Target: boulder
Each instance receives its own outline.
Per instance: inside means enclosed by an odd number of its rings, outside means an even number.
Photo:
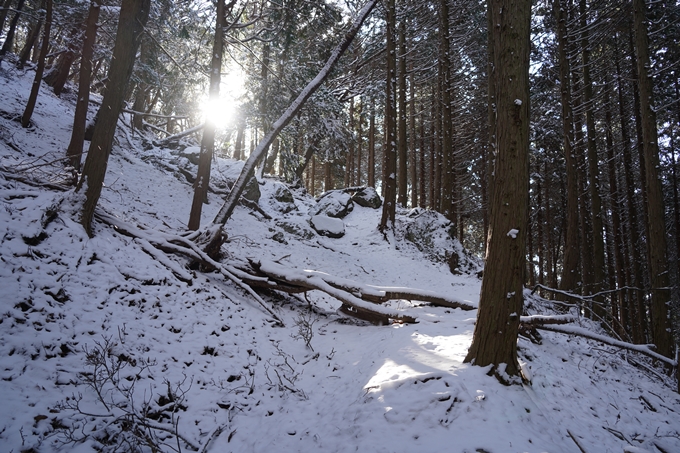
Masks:
[[[333,238],[339,238],[345,235],[345,231],[344,222],[337,218],[330,217],[323,215],[316,215],[311,217],[310,221],[311,227],[321,235]]]
[[[352,198],[353,202],[360,206],[365,207],[376,209],[380,208],[382,204],[382,201],[376,190],[372,187],[365,187],[355,193]]]
[[[257,203],[259,202],[261,195],[259,184],[256,178],[252,177],[248,182],[242,194],[242,197],[250,201]]]
[[[328,191],[318,201],[316,205],[309,212],[311,216],[322,215],[337,218],[343,218],[353,210],[354,204],[350,195],[342,191]]]
[[[273,197],[276,202],[276,209],[284,214],[295,210],[298,208],[295,204],[293,195],[289,189],[283,184],[277,182],[277,186],[274,193]]]

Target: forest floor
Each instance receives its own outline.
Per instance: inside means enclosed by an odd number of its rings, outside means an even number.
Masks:
[[[540,345],[519,337],[519,357],[532,384],[506,387],[485,373],[489,370],[462,363],[472,338],[476,313],[402,300],[389,303],[388,307],[417,317],[418,323],[376,326],[339,314],[340,303],[326,294],[288,295],[272,292],[262,296],[286,327],[278,326],[251,296],[219,274],[190,270],[184,257],[149,254],[148,246],[97,220],[94,237],[89,239],[76,219],[80,195],[50,187],[45,182],[60,184],[67,176],[58,164],[69,142],[74,103],[72,93],[58,98],[46,87],[42,88],[31,127],[23,130],[16,118],[23,110],[34,73],[15,70],[5,62],[0,70],[0,394],[0,451],[31,452],[150,451],[153,444],[165,451],[260,452],[436,452],[680,452],[680,396],[673,391],[674,381],[646,357],[584,339],[544,331]],[[448,294],[476,306],[480,286],[475,259],[463,258],[468,269],[454,276],[436,247],[461,251],[438,236],[429,250],[408,241],[409,226],[430,214],[419,211],[399,211],[395,234],[388,242],[377,230],[380,210],[357,206],[343,220],[346,234],[338,240],[320,236],[309,226],[309,212],[318,202],[298,188],[291,206],[274,197],[284,184],[267,177],[260,182],[260,212],[239,206],[226,226],[225,261],[238,262],[251,258],[274,261],[290,268],[316,270],[367,284],[418,288]],[[124,116],[110,161],[99,210],[155,234],[184,232],[191,203],[192,187],[179,169],[190,168],[191,152],[157,148],[129,130]],[[216,188],[237,176],[242,163],[217,158],[213,171]],[[221,195],[212,192],[202,222],[209,223],[221,204]],[[548,313],[548,303],[533,297],[529,313]],[[580,326],[598,331],[588,320],[579,320]]]

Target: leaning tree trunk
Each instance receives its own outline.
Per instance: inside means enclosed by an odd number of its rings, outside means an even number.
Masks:
[[[80,170],[86,126],[90,92],[90,87],[92,68],[92,59],[97,31],[97,23],[101,5],[99,0],[93,0],[90,3],[83,44],[80,67],[79,80],[78,97],[76,104],[72,133],[70,142],[66,152],[69,164],[76,170]]]
[[[495,179],[492,190],[489,234],[485,268],[475,329],[472,344],[464,361],[480,366],[493,365],[497,377],[504,383],[517,382],[512,378],[521,374],[517,358],[517,339],[520,317],[523,307],[523,287],[525,271],[525,252],[528,203],[529,169],[529,65],[531,1],[491,0],[488,4],[488,14],[496,26],[489,30],[494,60],[494,83],[496,90],[495,140],[497,153],[494,168]]]
[[[49,38],[52,22],[53,8],[53,4],[52,0],[47,0],[43,38],[40,54],[30,95],[21,120],[21,123],[24,128],[28,127],[35,107],[45,66],[45,62],[49,47]]]
[[[90,237],[92,233],[92,222],[95,208],[98,202],[104,182],[109,156],[111,151],[117,123],[125,98],[128,82],[132,73],[137,49],[139,45],[144,27],[148,18],[150,6],[150,0],[123,0],[121,8],[111,67],[109,71],[108,79],[93,136],[83,170],[83,175],[77,187],[77,192],[85,187],[85,199],[82,210],[81,223]]]
[[[188,225],[189,230],[197,230],[200,226],[201,217],[203,204],[207,198],[210,176],[211,164],[213,156],[216,126],[214,118],[206,118],[206,123],[203,133],[197,173],[197,177],[194,183],[194,192]],[[218,103],[220,89],[223,46],[225,4],[224,0],[217,0],[216,26],[211,63],[210,85],[209,92],[209,103]]]
[[[644,0],[633,0],[635,41],[635,48],[637,56],[638,84],[640,96],[640,113],[641,117],[645,167],[645,184],[647,188],[647,210],[649,269],[652,292],[651,311],[653,340],[658,352],[667,357],[673,357],[673,341],[668,314],[668,303],[670,302],[669,279],[663,196],[659,172],[659,153],[655,110],[652,104],[652,81],[649,75],[649,49]]]
[[[2,32],[7,15],[10,9],[11,4],[13,0],[5,0],[0,8],[0,34],[2,34]]]

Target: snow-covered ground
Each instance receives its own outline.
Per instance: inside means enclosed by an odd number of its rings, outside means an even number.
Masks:
[[[404,301],[389,303],[390,308],[417,316],[419,323],[377,327],[337,313],[341,303],[318,291],[303,295],[264,294],[263,299],[286,324],[280,328],[249,294],[217,274],[189,270],[185,259],[170,254],[165,265],[143,250],[146,245],[97,222],[95,238],[89,239],[77,222],[77,195],[17,180],[12,177],[59,180],[59,163],[69,141],[73,106],[68,94],[59,99],[43,86],[31,128],[25,129],[12,117],[22,113],[34,73],[16,71],[4,61],[0,74],[0,350],[0,452],[132,451],[131,444],[151,452],[150,441],[163,444],[163,451],[200,449],[213,452],[588,452],[680,452],[680,398],[671,379],[645,357],[580,338],[545,332],[541,345],[519,338],[520,355],[532,385],[505,387],[483,369],[462,363],[472,336],[476,312]],[[262,181],[260,207],[272,218],[239,206],[226,226],[225,260],[270,260],[292,268],[320,271],[367,284],[421,288],[477,304],[480,282],[473,271],[453,276],[446,262],[416,248],[402,233],[411,219],[408,212],[399,213],[400,231],[389,244],[377,230],[380,210],[357,206],[343,219],[345,235],[337,239],[317,235],[308,223],[315,200],[293,189],[295,208],[283,205],[273,197],[283,184],[270,178]],[[169,150],[144,147],[139,137],[121,126],[110,162],[100,208],[127,223],[173,234],[184,232],[191,202],[191,185],[173,169],[185,161]],[[215,178],[235,179],[241,164],[219,159],[215,164]],[[220,197],[213,193],[204,209],[204,223],[210,222],[220,206]],[[192,282],[181,281],[171,269],[183,267]],[[186,440],[178,442],[171,433],[178,433]],[[65,443],[69,436],[82,442]]]

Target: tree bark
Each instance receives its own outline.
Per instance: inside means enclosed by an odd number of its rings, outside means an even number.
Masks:
[[[206,118],[206,125],[203,131],[196,179],[194,183],[194,191],[188,224],[189,230],[197,230],[200,226],[203,203],[207,202],[207,196],[210,178],[211,164],[213,158],[216,127],[214,118]],[[209,94],[209,103],[215,103],[219,101],[224,37],[224,26],[225,0],[217,0],[216,26],[212,52]]]
[[[593,267],[592,285],[589,289],[591,295],[602,291],[605,279],[605,257],[602,212],[602,202],[600,194],[600,181],[599,162],[596,141],[596,135],[594,113],[593,85],[590,73],[590,47],[588,29],[586,18],[586,0],[580,0],[581,45],[583,86],[584,84],[583,97],[585,108],[587,140],[588,173],[590,201],[590,211],[592,234],[592,246],[591,254]],[[593,309],[595,314],[602,319],[607,316],[603,299],[598,298],[593,301]]]
[[[387,0],[387,16],[386,31],[387,47],[386,58],[387,62],[386,75],[385,120],[385,144],[383,153],[384,163],[384,200],[379,230],[385,232],[393,227],[395,218],[397,187],[396,189],[397,139],[396,96],[396,59],[395,36],[396,21],[395,0]]]
[[[659,178],[659,153],[655,110],[653,109],[652,92],[652,81],[649,75],[649,48],[646,24],[645,0],[633,0],[635,41],[635,46],[637,57],[638,85],[640,96],[640,113],[641,117],[645,167],[645,184],[647,188],[647,212],[649,263],[650,280],[652,293],[651,310],[653,341],[657,348],[657,352],[669,358],[673,356],[673,341],[668,314],[668,304],[670,300],[669,275],[663,197],[661,182]]]
[[[572,145],[574,140],[573,129],[573,115],[571,107],[571,98],[570,65],[567,53],[567,31],[566,26],[567,16],[560,0],[553,0],[553,10],[557,24],[557,31],[560,73],[559,75],[561,96],[562,116],[563,148],[565,157],[566,175],[567,184],[566,231],[562,274],[560,284],[560,289],[566,291],[574,291],[578,282],[579,236],[578,194],[577,171]]]
[[[79,80],[78,97],[75,110],[73,127],[70,141],[66,154],[70,166],[79,171],[81,165],[90,93],[90,86],[92,70],[92,59],[97,31],[97,23],[100,11],[100,0],[92,0],[90,3],[81,58]]]
[[[512,378],[521,374],[517,358],[517,339],[520,317],[523,307],[523,286],[525,274],[526,232],[528,205],[529,165],[529,65],[531,2],[527,0],[519,2],[508,0],[489,0],[488,7],[491,23],[496,24],[489,32],[493,55],[494,83],[496,90],[495,140],[497,153],[494,168],[495,179],[492,191],[490,225],[485,269],[476,324],[472,344],[464,361],[480,366],[493,365],[496,376],[504,383],[518,382]]]
[[[93,236],[92,225],[93,215],[100,196],[104,181],[109,157],[112,147],[119,114],[122,109],[128,83],[133,67],[136,53],[144,27],[148,18],[150,6],[150,0],[123,0],[121,8],[112,61],[108,76],[108,80],[93,137],[85,163],[82,177],[78,184],[77,191],[82,190],[85,186],[85,199],[82,210],[81,223],[89,236]]]
[[[398,63],[397,78],[398,126],[398,140],[397,144],[398,166],[398,174],[397,178],[398,188],[397,202],[402,207],[406,207],[408,186],[407,182],[408,152],[407,132],[406,109],[406,54],[406,21],[403,17],[399,23],[398,32],[398,55],[397,59]]]
[[[21,12],[25,3],[25,0],[19,0],[16,10],[11,22],[2,47],[0,50],[0,61],[6,53],[10,52],[14,43],[14,38],[18,22],[21,15]]]
[[[49,38],[51,29],[53,13],[53,4],[52,0],[47,0],[44,29],[40,55],[36,69],[36,73],[34,79],[30,95],[21,120],[21,123],[24,128],[28,127],[35,107],[42,79],[42,75],[45,67],[45,62],[49,48]]]

